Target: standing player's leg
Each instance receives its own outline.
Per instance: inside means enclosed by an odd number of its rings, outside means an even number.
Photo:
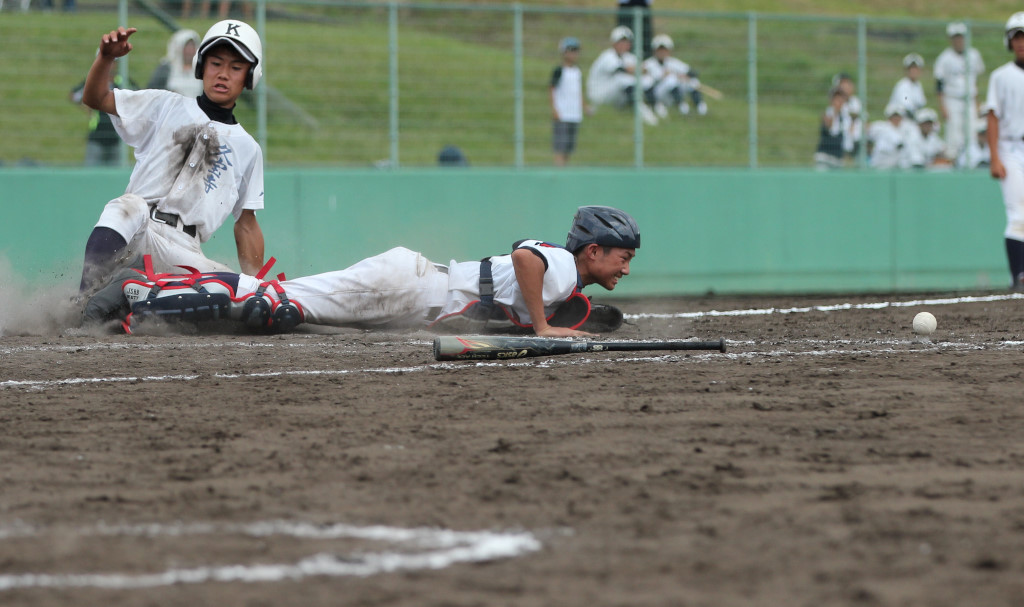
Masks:
[[[126,194],[107,203],[87,242],[84,256],[83,271],[80,283],[80,293],[91,289],[117,266],[118,259],[127,246],[129,241],[142,227],[146,219],[147,204],[141,197],[131,194]]]
[[[961,155],[965,141],[965,111],[966,107],[963,100],[951,97],[946,97],[946,105],[949,116],[945,125],[947,149],[951,158],[959,159]]]
[[[553,120],[552,145],[555,166],[561,167],[567,165],[568,153],[566,148],[567,128],[567,123],[557,120]]]
[[[1024,289],[1024,142],[1014,142],[1001,149],[1001,156],[1006,172],[1006,177],[1000,181],[1007,219],[1007,223],[1004,235],[1007,258],[1013,286],[1016,289]]]
[[[564,152],[567,161],[576,149],[576,145],[580,123],[576,122],[571,123],[567,123],[567,139]]]
[[[115,230],[102,226],[98,226],[93,229],[87,242],[84,256],[83,269],[80,281],[80,294],[88,291],[112,269],[112,263],[116,256],[127,245],[127,241]]]

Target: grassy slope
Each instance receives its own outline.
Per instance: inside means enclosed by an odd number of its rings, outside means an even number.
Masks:
[[[961,0],[905,0],[897,3],[890,0],[863,0],[853,3],[843,0],[656,0],[654,6],[656,10],[667,11],[759,12],[796,15],[829,16],[847,16],[858,15],[896,17],[913,17],[925,19],[961,19],[1005,21],[1012,13],[1022,9],[1019,2],[1007,0],[988,0],[982,3],[966,3]],[[608,9],[616,6],[611,0],[560,0],[553,2],[546,0],[520,0],[521,4],[528,6],[546,6],[575,7]],[[469,4],[509,4],[513,3],[491,0],[461,0]]]
[[[358,14],[323,11],[320,24],[274,21],[269,33],[268,80],[315,119],[315,125],[299,120],[292,113],[273,108],[269,120],[270,161],[285,164],[367,165],[388,156],[387,26],[383,11],[367,10]],[[404,164],[431,164],[438,148],[452,141],[462,146],[476,165],[513,163],[511,36],[507,14],[478,13],[465,22],[451,23],[449,13],[409,10],[401,15],[401,159]],[[4,13],[0,23],[0,97],[17,110],[0,113],[0,159],[10,163],[26,156],[51,163],[79,163],[87,115],[67,100],[67,91],[85,75],[99,34],[109,28],[115,16],[82,10],[78,15]],[[759,27],[760,63],[759,137],[762,165],[806,165],[827,81],[835,71],[856,69],[855,30],[848,24],[764,21]],[[676,118],[658,129],[645,129],[645,161],[652,165],[736,165],[747,160],[745,21],[737,19],[682,18],[669,15],[658,20],[658,27],[687,42],[688,60],[701,68],[704,80],[726,92],[728,98],[713,105],[713,114],[702,120]],[[596,55],[606,34],[608,15],[589,17],[544,14],[527,17],[524,65],[525,144],[527,164],[548,164],[549,131],[546,82],[556,58],[549,47],[570,27],[585,41],[584,65]],[[885,94],[900,75],[898,59],[911,48],[932,59],[945,43],[937,20],[917,26],[911,21],[871,27],[869,89]],[[623,165],[633,162],[632,116],[604,108],[585,123],[576,160],[580,164]],[[838,15],[851,12],[844,3],[758,2],[708,2],[696,7],[690,2],[658,0],[660,10],[755,10]],[[166,31],[152,18],[134,15],[131,22],[140,28],[132,57],[132,77],[142,85],[163,53]],[[929,3],[928,19],[958,14],[956,3]],[[893,7],[878,1],[858,4],[858,11],[895,15]],[[995,2],[986,5],[984,14],[994,20],[1011,10]],[[255,130],[255,113],[243,103],[238,112],[241,121]],[[994,45],[982,48],[991,67],[1005,59]],[[578,0],[560,4],[607,8],[607,3]],[[869,96],[869,109],[878,112],[885,99]],[[901,16],[925,11],[923,5],[901,9]],[[478,74],[495,74],[493,81],[482,87]],[[202,31],[208,22],[194,20],[185,24]],[[998,36],[997,28],[984,36]]]

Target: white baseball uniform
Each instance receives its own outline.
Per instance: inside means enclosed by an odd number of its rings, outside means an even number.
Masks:
[[[115,128],[124,141],[135,149],[136,162],[124,195],[107,203],[96,226],[114,229],[129,243],[124,257],[140,253],[151,253],[156,271],[174,271],[176,266],[185,265],[204,271],[230,271],[228,267],[206,258],[200,247],[231,215],[237,220],[244,210],[263,209],[263,166],[261,149],[241,125],[216,122],[207,117],[194,98],[163,90],[114,90],[117,116],[111,116]],[[178,216],[173,228],[158,216],[154,219],[154,212]],[[195,232],[195,238],[185,231],[186,226]]]
[[[998,144],[998,156],[1006,171],[1006,177],[1000,180],[1000,184],[1007,218],[1007,223],[1004,234],[1006,238],[1024,242],[1024,70],[1011,61],[993,71],[989,80],[986,101],[987,106],[998,120],[999,139]]]
[[[612,48],[607,48],[595,59],[589,71],[586,85],[588,99],[594,104],[609,104],[619,106],[625,105],[629,100],[626,90],[637,83],[635,75],[625,71],[630,68],[635,70],[637,66],[637,57],[628,51],[620,55]]]
[[[476,318],[475,314],[483,310],[481,279],[482,262],[453,262],[447,267],[435,264],[417,252],[398,247],[340,270],[270,284],[247,274],[217,273],[194,277],[194,283],[201,283],[206,292],[227,294],[231,297],[233,312],[240,315],[246,301],[263,288],[263,296],[274,310],[285,297],[300,310],[304,322],[333,326],[422,327],[432,323],[442,326],[459,317]],[[535,240],[516,243],[516,249],[528,249],[546,264],[541,293],[546,315],[549,319],[565,302],[582,297],[574,256],[564,248]],[[486,326],[493,328],[516,326],[530,327],[532,322],[509,254],[489,258],[494,307],[488,310],[491,320]],[[155,294],[165,297],[184,292],[196,293],[188,276],[167,275],[158,277],[131,279],[122,284],[122,291],[131,304],[149,298],[155,284],[160,284]],[[589,311],[589,302],[583,307]]]
[[[895,85],[887,105],[897,104],[903,107],[906,111],[906,118],[912,118],[918,110],[926,106],[927,102],[923,87],[920,81],[913,81],[907,77],[903,77]]]
[[[910,167],[925,168],[930,166],[946,151],[946,146],[938,132],[937,128],[932,130],[926,137],[922,132],[920,126],[907,120],[911,128],[905,130],[905,138],[904,151],[907,164]]]
[[[977,92],[977,78],[985,72],[985,66],[980,52],[974,48],[967,49],[966,54],[961,54],[950,48],[946,48],[936,59],[933,70],[934,75],[941,87],[940,91],[948,114],[946,122],[946,136],[947,146],[952,157],[958,156],[967,140],[968,132],[972,138],[977,128],[976,104]],[[970,79],[968,79],[968,64],[970,68]]]
[[[546,316],[553,314],[556,308],[579,291],[579,278],[573,254],[562,247],[536,240],[527,240],[517,243],[515,249],[526,248],[544,260],[545,268],[542,293]],[[490,258],[494,289],[494,301],[503,311],[509,322],[521,326],[530,326],[532,322],[516,277],[510,254]],[[449,268],[449,282],[448,295],[437,319],[442,322],[447,316],[467,313],[468,308],[479,304],[481,262],[465,262],[457,263],[453,260]]]
[[[345,269],[280,282],[288,298],[299,306],[307,323],[335,326],[367,325],[374,326],[422,326],[427,320],[427,311],[444,305],[448,291],[449,275],[422,255],[405,248],[398,247],[363,260]],[[237,294],[243,299],[256,292],[262,282],[258,278],[240,273]],[[272,289],[268,292],[276,300],[276,295]]]
[[[667,104],[677,103],[670,92],[678,87],[680,96],[688,95],[699,86],[699,81],[689,77],[691,66],[677,58],[669,56],[663,62],[652,56],[642,62],[643,74],[642,81],[644,90],[653,89],[653,94],[656,102]]]
[[[868,131],[868,139],[873,145],[870,161],[870,167],[877,169],[894,169],[906,166],[906,160],[903,152],[904,142],[904,130],[887,120],[880,120],[870,123]]]

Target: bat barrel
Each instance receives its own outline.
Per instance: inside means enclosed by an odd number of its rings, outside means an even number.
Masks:
[[[726,344],[724,339],[709,341],[662,341],[640,342],[590,342],[589,351],[643,351],[666,350],[716,350],[722,353],[726,352]]]
[[[433,345],[434,359],[439,360],[480,360],[511,359],[585,352],[622,351],[686,350],[714,350],[726,352],[725,339],[710,341],[650,341],[646,342],[624,341],[577,341],[532,337],[481,336],[444,336],[435,338]]]

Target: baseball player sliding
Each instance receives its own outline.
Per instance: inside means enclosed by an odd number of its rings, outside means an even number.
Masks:
[[[148,265],[144,274],[123,274],[91,299],[86,308],[86,319],[98,323],[132,310],[124,324],[126,330],[150,315],[171,319],[234,318],[253,328],[287,332],[302,322],[333,326],[396,327],[428,326],[441,331],[468,331],[530,329],[538,336],[557,337],[592,335],[581,329],[592,316],[592,303],[581,292],[586,285],[597,284],[611,291],[628,271],[641,241],[635,219],[617,208],[586,205],[577,209],[564,247],[536,240],[525,240],[514,243],[512,253],[470,262],[452,262],[447,266],[435,264],[418,253],[405,248],[395,248],[341,270],[291,280],[263,281],[267,268],[255,275],[228,273],[158,274]],[[600,314],[621,319],[619,311],[603,307]]]
[[[1013,287],[1017,290],[1024,289],[1024,107],[1020,104],[1024,98],[1024,12],[1017,12],[1010,17],[1005,26],[1005,44],[1013,54],[1013,60],[992,71],[988,86],[987,99],[987,139],[990,152],[990,174],[999,180],[1006,212],[1007,223],[1004,235],[1005,245]]]
[[[237,123],[232,110],[244,88],[253,89],[263,73],[262,43],[254,29],[242,22],[228,19],[212,26],[200,43],[196,55],[194,77],[202,82],[203,94],[193,99],[167,90],[109,90],[106,75],[115,59],[133,50],[129,40],[137,28],[120,28],[102,36],[98,53],[86,81],[82,102],[109,115],[119,136],[134,148],[137,161],[124,194],[106,205],[87,242],[80,290],[85,293],[119,267],[128,265],[148,254],[159,271],[169,271],[179,266],[195,267],[202,271],[231,271],[228,267],[208,259],[199,247],[231,216],[235,217],[234,231],[241,271],[255,274],[264,263],[264,238],[254,212],[264,207],[262,151],[253,138]]]

